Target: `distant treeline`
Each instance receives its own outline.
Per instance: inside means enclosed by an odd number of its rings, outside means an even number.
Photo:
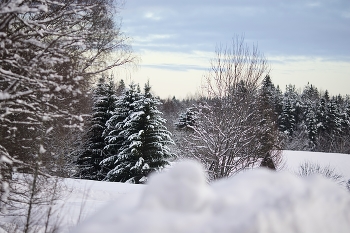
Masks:
[[[265,98],[268,103],[267,107],[272,109],[274,121],[283,140],[282,149],[312,151],[344,153],[350,153],[350,95],[343,96],[341,95],[331,96],[327,90],[323,91],[319,91],[314,85],[308,83],[304,88],[298,90],[294,85],[287,85],[284,92],[279,87],[273,84],[270,77],[266,76],[262,83],[260,92],[261,98]],[[163,110],[165,117],[172,123],[168,123],[168,128],[182,128],[186,122],[193,125],[193,120],[190,116],[194,115],[192,105],[201,100],[194,98],[189,98],[185,100],[178,100],[174,97],[171,99],[163,100]],[[256,103],[261,105],[261,101]]]

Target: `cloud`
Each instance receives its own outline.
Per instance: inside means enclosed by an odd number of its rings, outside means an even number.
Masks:
[[[350,55],[350,47],[348,42],[350,38],[350,16],[348,9],[350,9],[350,1],[340,0],[334,2],[324,1],[303,1],[299,0],[293,1],[263,1],[259,0],[237,1],[222,0],[216,1],[200,0],[175,1],[146,0],[142,1],[128,1],[122,17],[126,20],[123,26],[135,40],[135,51],[145,47],[158,51],[189,51],[200,50],[209,52],[214,50],[216,44],[229,42],[235,34],[244,34],[247,41],[258,42],[262,52],[278,55],[305,56],[303,55],[314,56],[336,57],[341,59]],[[154,37],[154,35],[169,35],[161,37]]]
[[[176,35],[164,34],[150,34],[145,37],[142,37],[138,36],[134,37],[134,40],[138,42],[138,43],[142,42],[140,43],[144,44],[144,42],[154,42],[158,40],[163,40],[163,41],[170,38],[174,37]]]
[[[140,65],[144,67],[157,68],[171,70],[179,70],[183,71],[190,70],[206,70],[209,64],[209,60],[213,55],[213,53],[208,53],[199,51],[187,52],[163,52],[148,50],[141,50],[140,55],[143,59]]]
[[[166,64],[160,64],[158,65],[142,65],[145,67],[161,69],[169,70],[182,71],[197,70],[204,71],[208,69],[201,66],[193,65],[188,65]]]
[[[140,72],[133,75],[137,78],[150,77],[154,80],[156,92],[163,96],[171,95],[184,96],[199,85],[200,78],[209,66],[209,59],[213,57],[213,53],[218,44],[230,44],[233,36],[243,34],[249,47],[258,43],[259,50],[269,59],[272,69],[272,75],[281,86],[292,83],[303,87],[308,81],[319,86],[325,86],[331,93],[348,93],[349,80],[350,44],[350,0],[314,0],[310,1],[300,0],[289,1],[269,0],[247,0],[243,1],[235,0],[180,0],[174,1],[150,0],[142,1],[128,1],[122,15],[124,22],[122,29],[134,39],[133,48],[139,54],[143,61],[140,65]],[[190,85],[180,86],[191,81]]]
[[[144,15],[144,17],[148,19],[154,20],[158,21],[156,20],[160,20],[163,18],[159,16],[158,16],[154,13],[150,12],[146,12]]]

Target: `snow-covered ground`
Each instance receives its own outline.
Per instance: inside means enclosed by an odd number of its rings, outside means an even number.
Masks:
[[[310,177],[306,179],[301,179],[290,173],[282,172],[278,174],[268,170],[258,169],[240,174],[230,179],[222,180],[209,185],[206,182],[205,176],[199,164],[188,161],[177,164],[166,173],[153,176],[143,191],[142,195],[128,195],[112,203],[96,213],[75,230],[76,233],[111,232],[141,232],[145,233],[164,232],[170,233],[175,232],[197,233],[210,232],[243,232],[250,233],[259,232],[274,233],[287,232],[348,233],[350,229],[350,195],[332,182],[319,177]]]
[[[306,152],[285,151],[283,155],[285,163],[283,170],[278,173],[262,169],[244,172],[234,177],[207,184],[203,170],[199,164],[192,162],[178,163],[163,173],[153,175],[147,185],[136,185],[120,183],[67,179],[63,180],[66,186],[65,197],[56,204],[57,214],[56,218],[62,227],[59,232],[87,233],[132,232],[163,232],[250,232],[285,232],[328,232],[346,233],[350,232],[350,193],[332,181],[319,177],[300,178],[294,174],[298,169],[300,164],[306,161],[332,167],[346,179],[350,179],[350,155]]]
[[[106,182],[85,180],[65,179],[64,182],[66,189],[62,195],[66,197],[57,203],[58,211],[59,215],[58,220],[63,228],[61,232],[68,232],[82,221],[103,207],[123,197],[134,193],[137,194],[141,194],[144,187],[144,185],[135,185],[123,183]]]
[[[300,164],[307,162],[318,164],[323,167],[327,167],[334,168],[335,172],[338,173],[344,177],[344,179],[349,180],[350,178],[350,155],[346,154],[328,153],[314,152],[292,151],[284,151],[283,156],[285,163],[283,170],[288,170],[296,173],[299,168]]]

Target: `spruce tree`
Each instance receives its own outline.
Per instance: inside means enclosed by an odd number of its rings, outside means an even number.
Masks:
[[[315,146],[317,142],[316,143],[317,131],[317,118],[313,108],[312,107],[308,107],[306,110],[305,118],[305,122],[307,134],[310,142],[310,147],[312,150]]]
[[[301,105],[298,93],[296,92],[295,87],[294,85],[288,85],[286,88],[286,93],[285,91],[282,103],[282,112],[280,116],[278,121],[279,123],[279,129],[283,132],[290,136],[292,136],[295,130],[296,131],[298,127],[298,126],[301,122],[302,117],[301,116],[302,114]]]
[[[317,88],[313,86],[314,85],[308,83],[305,87],[301,95],[301,106],[303,110],[301,111],[303,112],[301,120],[303,125],[305,125],[305,129],[308,136],[309,143],[309,147],[312,151],[314,149],[317,143],[317,138],[318,128],[319,124],[317,114],[318,116],[318,108],[320,100],[319,98],[319,94]]]
[[[104,152],[106,155],[106,157],[100,164],[104,169],[106,171],[104,180],[115,181],[120,181],[114,178],[110,173],[115,167],[118,160],[118,155],[122,146],[125,145],[126,138],[124,134],[124,131],[127,126],[125,126],[127,119],[132,112],[134,112],[134,107],[133,103],[141,99],[142,97],[139,88],[135,84],[131,84],[128,89],[124,91],[124,93],[117,98],[116,103],[115,109],[112,113],[112,115],[106,123],[106,128],[103,133],[105,139],[105,143]]]
[[[187,132],[187,130],[191,131],[193,130],[189,127],[193,127],[195,125],[196,119],[196,114],[198,113],[198,109],[195,107],[189,107],[191,108],[186,108],[186,111],[180,114],[178,121],[175,124],[178,130],[185,129]]]
[[[102,77],[93,92],[93,102],[92,115],[90,121],[90,126],[86,134],[86,138],[87,137],[82,150],[78,157],[77,162],[79,169],[78,177],[85,179],[98,180],[102,180],[104,177],[100,163],[105,157],[104,151],[105,143],[103,133],[106,128],[106,123],[111,116],[111,112],[114,110],[116,98],[115,93],[115,87],[112,78],[109,78],[107,84],[104,77]]]
[[[277,119],[277,123],[279,126],[279,116],[280,116],[282,112],[283,100],[283,95],[281,90],[279,86],[277,85],[276,89],[275,87],[275,92],[273,97],[274,103],[274,109]]]
[[[132,92],[126,93],[125,99],[133,92],[135,97],[129,96],[130,101],[128,106],[129,110],[128,114],[124,120],[118,124],[118,136],[122,143],[118,145],[118,152],[116,152],[109,158],[105,159],[104,163],[109,163],[113,162],[114,167],[107,173],[106,180],[111,181],[138,183],[143,183],[147,181],[147,177],[151,172],[156,171],[168,165],[167,161],[172,155],[167,145],[173,142],[170,134],[164,126],[165,120],[160,116],[161,114],[157,107],[161,103],[158,99],[152,96],[149,84],[146,84],[144,96],[137,91],[135,93],[135,88],[131,87]],[[106,147],[111,149],[111,146]]]
[[[336,97],[333,97],[327,104],[327,111],[328,109],[326,116],[326,132],[330,135],[334,136],[338,136],[340,134],[341,130],[342,120],[339,107],[337,103]]]
[[[318,134],[322,134],[325,132],[327,125],[327,115],[328,109],[327,104],[329,100],[328,94],[326,95],[325,93],[325,96],[321,98],[317,106],[316,121],[317,119],[317,128]],[[327,94],[327,91],[326,92]]]
[[[276,89],[274,85],[271,80],[270,76],[268,75],[263,79],[262,83],[262,87],[260,91],[261,95],[265,98],[265,102],[268,101],[268,103],[272,108],[274,101],[274,97],[275,89]]]
[[[284,98],[283,103],[281,116],[280,114],[279,119],[279,130],[289,136],[293,136],[292,135],[296,127],[296,121],[294,111],[295,113],[295,109],[294,109],[290,99],[287,97],[288,98]]]
[[[263,80],[261,89],[259,91],[259,103],[258,101],[259,107],[258,107],[260,118],[260,124],[261,128],[266,129],[258,133],[260,140],[260,149],[259,154],[267,159],[270,158],[270,153],[274,148],[275,150],[279,140],[278,135],[276,123],[277,117],[274,110],[274,96],[275,88],[268,74]]]
[[[122,78],[119,82],[118,86],[116,90],[116,94],[119,96],[123,94],[126,88],[125,83],[123,79]]]

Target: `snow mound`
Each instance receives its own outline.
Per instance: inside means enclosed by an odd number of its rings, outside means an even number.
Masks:
[[[350,195],[340,187],[330,181],[318,176],[303,178],[298,177],[289,173],[278,173],[262,169],[245,172],[229,179],[224,179],[210,185],[206,183],[205,175],[201,166],[191,160],[174,165],[168,172],[151,176],[148,185],[140,195],[128,195],[117,200],[101,210],[95,215],[88,219],[74,231],[75,233],[116,232],[122,233],[126,232],[161,233],[182,232],[200,233],[207,232],[273,233],[311,232],[324,233],[334,232],[341,233],[350,233]]]
[[[211,191],[208,187],[202,167],[198,164],[193,162],[186,162],[182,163],[179,163],[167,172],[161,175],[152,175],[143,195],[143,198],[140,203],[140,207],[146,210],[162,210],[166,209],[174,211],[185,212],[190,212],[201,211],[209,201]]]

